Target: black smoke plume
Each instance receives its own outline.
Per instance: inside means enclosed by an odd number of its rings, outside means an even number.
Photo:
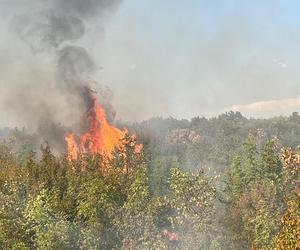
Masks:
[[[106,17],[114,11],[121,2],[117,0],[51,0],[44,6],[35,6],[32,11],[21,11],[12,17],[10,24],[15,36],[27,47],[31,54],[32,64],[28,63],[29,73],[11,88],[7,90],[7,99],[6,104],[9,109],[17,115],[19,120],[33,129],[39,138],[38,142],[47,141],[57,152],[61,152],[65,147],[64,136],[66,132],[82,132],[87,126],[85,117],[90,101],[86,92],[92,90],[96,91],[100,102],[107,111],[109,119],[113,120],[115,113],[110,102],[113,96],[109,88],[100,85],[92,80],[99,67],[87,49],[79,41],[86,36],[86,29],[94,22],[100,23],[104,26],[106,21]]]

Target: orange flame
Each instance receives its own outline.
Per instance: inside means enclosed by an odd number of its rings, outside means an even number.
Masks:
[[[68,160],[76,160],[79,154],[83,154],[90,153],[91,155],[98,154],[104,155],[111,159],[112,153],[115,148],[122,146],[122,140],[127,132],[127,129],[121,130],[110,124],[107,120],[106,114],[104,109],[97,103],[96,98],[89,89],[89,96],[91,100],[91,106],[87,113],[88,117],[89,131],[79,136],[79,143],[77,143],[74,134],[66,134],[65,139],[67,144],[68,156]]]
[[[78,148],[73,134],[68,133],[65,137],[66,143],[67,143],[68,155],[69,160],[73,160],[77,159],[78,155]]]

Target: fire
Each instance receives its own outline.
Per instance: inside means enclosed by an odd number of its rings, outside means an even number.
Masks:
[[[77,159],[78,155],[78,148],[73,134],[68,134],[65,136],[66,144],[67,142],[68,153],[68,157],[71,161],[73,158],[73,160]]]
[[[76,160],[80,154],[84,154],[88,153],[92,155],[96,154],[100,154],[106,156],[111,159],[112,153],[115,148],[122,148],[122,140],[127,133],[127,129],[121,130],[117,128],[108,122],[106,114],[104,108],[98,104],[95,96],[90,89],[88,91],[88,95],[90,99],[90,107],[87,113],[87,119],[89,127],[87,132],[79,136],[75,136],[74,134],[70,133],[65,136],[65,140],[67,144],[68,158],[70,160]],[[141,149],[141,145],[137,145],[136,149],[139,150]]]

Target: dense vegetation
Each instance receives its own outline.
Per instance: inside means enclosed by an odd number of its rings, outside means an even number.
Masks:
[[[131,137],[124,138],[125,149],[116,149],[112,159],[106,159],[99,155],[95,156],[83,155],[78,160],[70,162],[63,156],[53,154],[47,143],[38,151],[33,147],[34,136],[18,130],[3,130],[0,134],[4,139],[0,147],[0,249],[7,249],[262,249],[300,249],[300,149],[296,147],[300,142],[300,117],[296,112],[291,116],[260,120],[244,118],[240,113],[230,112],[211,119],[195,118],[190,121],[182,120],[157,118],[137,124],[130,124],[129,127],[137,132],[139,140],[145,145],[143,151],[138,153],[133,150],[135,142]]]

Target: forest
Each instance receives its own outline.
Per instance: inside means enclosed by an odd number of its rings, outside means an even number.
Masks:
[[[300,111],[300,60],[299,53],[300,1],[223,0],[190,0],[186,1],[134,0],[0,0],[0,250],[238,250],[300,250]]]
[[[180,120],[173,118],[154,118],[138,123],[117,122],[119,127],[126,126],[130,132],[136,132],[136,137],[125,135],[122,139],[123,147],[115,148],[110,158],[100,154],[82,154],[76,159],[69,160],[67,155],[54,153],[48,141],[36,146],[35,134],[23,129],[3,128],[0,132],[1,141],[0,154],[0,249],[280,249],[285,250],[300,249],[300,146],[300,115],[296,112],[287,117],[264,119],[245,118],[240,112],[228,112],[212,118],[196,117],[190,120]],[[140,144],[144,145],[142,149],[137,151],[135,147]]]

